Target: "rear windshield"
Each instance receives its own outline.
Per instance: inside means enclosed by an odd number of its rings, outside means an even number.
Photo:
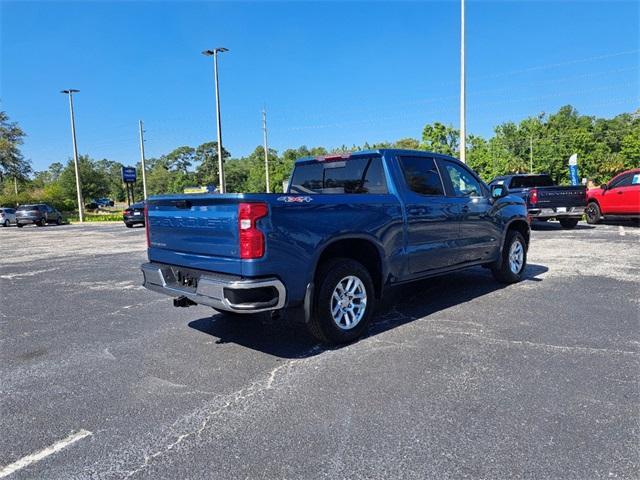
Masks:
[[[40,206],[38,205],[25,205],[18,207],[17,211],[29,211],[38,210]]]
[[[521,176],[513,177],[511,181],[510,188],[521,188],[540,187],[555,186],[550,176],[546,175],[532,175],[530,176]]]
[[[381,157],[365,157],[339,161],[304,163],[296,166],[290,184],[289,193],[339,194],[344,193],[355,194],[367,193],[374,194],[383,194],[388,192]]]

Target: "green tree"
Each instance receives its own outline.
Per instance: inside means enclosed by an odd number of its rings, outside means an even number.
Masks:
[[[218,145],[216,141],[201,144],[195,149],[194,160],[198,165],[196,168],[196,176],[197,180],[200,185],[218,185],[219,181]],[[222,154],[223,162],[226,162],[230,156],[229,152],[223,147]]]
[[[95,162],[89,157],[85,155],[81,155],[78,160],[78,168],[83,197],[83,202],[96,198],[105,196],[109,193],[108,179],[104,172],[97,167]],[[58,182],[62,190],[65,199],[66,205],[69,209],[76,207],[77,202],[76,197],[76,186],[75,169],[73,160],[69,160],[61,174]]]
[[[435,122],[432,124],[427,124],[424,128],[422,134],[422,148],[432,152],[456,156],[459,148],[459,132],[451,126],[446,126],[439,122]]]
[[[31,171],[30,163],[24,159],[20,150],[20,145],[22,145],[25,134],[16,122],[10,122],[8,116],[5,111],[0,111],[0,182],[2,182],[6,176],[14,177],[25,181]]]

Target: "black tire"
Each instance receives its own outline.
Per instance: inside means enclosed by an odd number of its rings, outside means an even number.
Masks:
[[[341,344],[350,342],[360,337],[367,329],[375,309],[375,292],[370,273],[361,263],[349,258],[334,258],[323,263],[319,268],[315,293],[313,313],[308,325],[309,332],[320,341],[324,343],[335,344]],[[341,328],[333,318],[331,310],[333,293],[340,283],[348,276],[356,277],[364,288],[366,296],[366,304],[360,320],[352,327]]]
[[[589,202],[585,210],[585,214],[587,223],[593,225],[597,224],[601,221],[602,217],[601,211],[599,206],[596,202],[592,201],[593,202]]]
[[[10,226],[10,221],[7,219],[6,219],[3,224],[3,228],[4,226],[5,228]]]
[[[57,217],[56,222],[57,225],[61,225],[62,223],[62,219],[61,217]]]
[[[494,264],[491,269],[495,279],[502,283],[509,284],[516,283],[522,280],[524,272],[526,268],[527,254],[527,244],[522,234],[516,230],[508,230],[502,252],[499,261]],[[515,242],[520,242],[522,249],[522,264],[518,271],[513,271],[510,265],[509,258],[512,246]]]
[[[24,225],[19,223],[16,223],[16,225],[18,228],[22,228]]]
[[[559,221],[563,229],[572,229],[576,227],[580,219],[576,218],[560,218]]]
[[[43,218],[37,223],[36,224],[37,226],[42,227],[46,226],[47,223],[45,219]]]
[[[134,226],[130,223],[125,222],[126,227],[128,228],[132,228]]]

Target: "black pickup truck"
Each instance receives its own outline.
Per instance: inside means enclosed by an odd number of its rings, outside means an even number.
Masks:
[[[564,229],[573,229],[584,214],[587,201],[585,186],[556,186],[550,176],[545,174],[516,174],[497,177],[491,181],[489,185],[502,185],[506,186],[510,194],[518,195],[524,199],[527,205],[529,218],[536,220],[545,221],[556,218]]]

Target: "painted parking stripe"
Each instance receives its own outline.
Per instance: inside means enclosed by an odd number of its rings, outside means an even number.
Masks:
[[[60,451],[85,437],[92,435],[93,433],[84,429],[72,434],[65,438],[44,449],[32,454],[26,456],[13,463],[1,468],[0,471],[0,478],[3,478],[17,471],[41,460]]]
[[[618,232],[620,236],[625,236],[626,234],[624,227],[621,224],[618,229],[619,232]]]

